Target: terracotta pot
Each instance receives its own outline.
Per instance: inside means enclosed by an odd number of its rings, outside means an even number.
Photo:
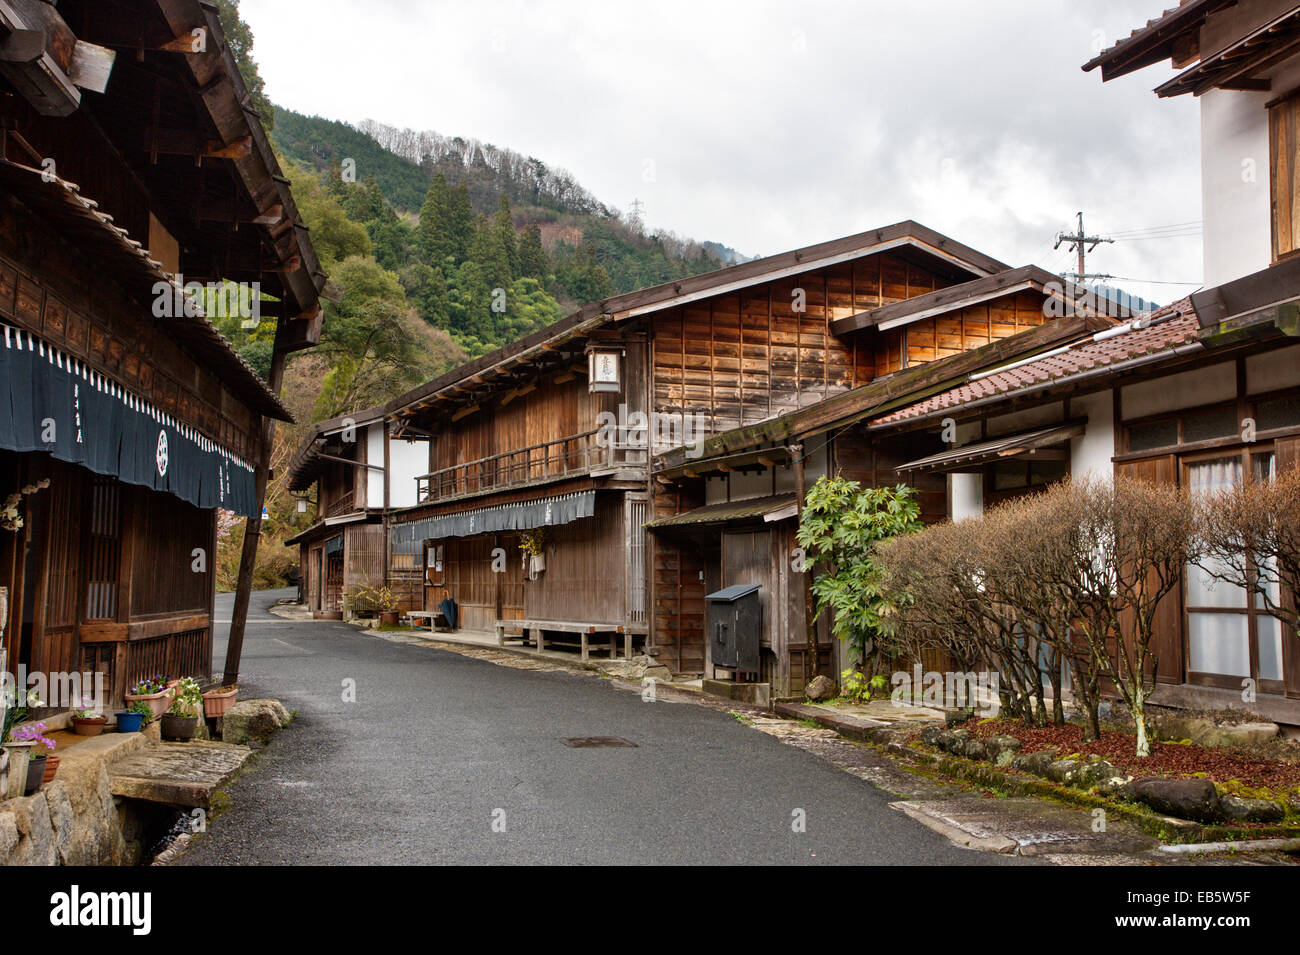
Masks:
[[[395,627],[399,624],[400,613],[397,611],[384,611],[380,613],[380,622],[381,626],[390,626]]]
[[[222,718],[236,700],[238,691],[236,686],[224,691],[218,690],[212,690],[203,694],[204,706],[204,714],[206,718]]]
[[[55,778],[60,761],[60,757],[56,755],[49,755],[46,760],[44,775],[43,780],[43,784],[48,784]]]
[[[170,687],[154,694],[142,695],[125,694],[123,699],[128,706],[135,702],[144,702],[149,706],[152,718],[157,720],[166,712],[172,701],[173,695]]]
[[[47,757],[43,756],[29,759],[28,764],[28,770],[24,794],[26,796],[34,795],[43,784]]]
[[[181,717],[166,713],[161,719],[161,735],[164,740],[175,741],[190,741],[194,736],[197,730],[198,717]]]
[[[95,718],[84,718],[72,717],[72,723],[74,734],[91,737],[100,735],[107,722],[107,717],[102,716]]]

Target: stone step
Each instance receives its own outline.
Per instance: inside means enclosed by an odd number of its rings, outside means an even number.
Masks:
[[[212,742],[171,743],[163,742],[151,744],[111,764],[108,769],[111,792],[115,796],[187,808],[207,808],[215,792],[236,773],[253,752],[249,747]]]

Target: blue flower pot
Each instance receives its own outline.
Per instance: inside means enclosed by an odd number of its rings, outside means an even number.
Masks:
[[[144,716],[140,713],[132,712],[119,712],[115,714],[117,730],[120,733],[131,733],[140,732],[142,728]]]

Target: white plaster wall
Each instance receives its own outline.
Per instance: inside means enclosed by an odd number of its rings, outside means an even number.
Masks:
[[[1274,94],[1212,89],[1200,97],[1203,242],[1203,284],[1211,288],[1265,268],[1271,263],[1269,143],[1266,102]],[[1187,215],[1178,221],[1189,221],[1195,216]]]
[[[368,464],[382,467],[384,462],[383,442],[385,425],[381,422],[371,424],[366,427],[366,459]],[[366,468],[367,507],[382,508],[384,504],[383,487],[383,471]]]
[[[429,471],[429,444],[427,440],[416,440],[390,439],[390,507],[409,507],[418,503],[416,477]],[[380,492],[382,502],[382,481]]]
[[[1122,412],[1125,420],[1234,399],[1236,394],[1236,371],[1234,362],[1225,362],[1171,376],[1162,377],[1127,386],[1122,391]]]
[[[1078,478],[1090,477],[1109,478],[1113,475],[1112,457],[1115,453],[1115,443],[1113,401],[1113,390],[1107,390],[1083,396],[1072,397],[1070,405],[1071,418],[1086,418],[1088,423],[1084,435],[1070,440],[1071,476]]]
[[[977,473],[953,473],[948,476],[949,489],[949,512],[953,521],[981,517],[983,512],[982,475]]]

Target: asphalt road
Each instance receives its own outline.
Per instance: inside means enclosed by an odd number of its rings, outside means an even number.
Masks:
[[[639,695],[581,675],[512,669],[434,649],[393,642],[332,622],[293,623],[268,614],[281,591],[254,593],[241,670],[241,697],[274,696],[298,715],[230,788],[231,806],[178,860],[183,864],[426,864],[430,863],[797,864],[999,864],[1023,860],[961,849],[886,804],[896,798],[814,756],[711,709],[687,703],[643,702]],[[565,737],[626,737],[636,748],[569,748]],[[215,669],[222,669],[228,625],[218,625]],[[216,617],[228,621],[231,597],[219,595]],[[344,684],[355,680],[355,702],[344,702]],[[798,809],[806,820],[806,832],[793,832]]]

